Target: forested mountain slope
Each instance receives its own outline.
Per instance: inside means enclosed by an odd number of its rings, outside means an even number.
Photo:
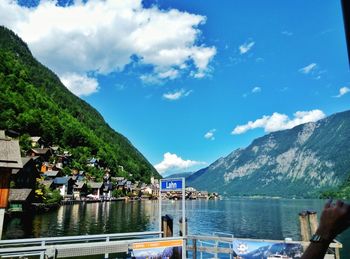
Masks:
[[[4,27],[0,27],[0,105],[1,109],[0,118],[0,129],[9,129],[33,136],[40,136],[53,145],[58,145],[71,151],[78,165],[84,163],[90,156],[98,156],[114,173],[123,174],[136,180],[141,180],[148,182],[152,173],[156,178],[160,177],[154,168],[136,148],[122,135],[114,131],[97,111],[87,103],[74,95],[63,85],[55,74],[36,60],[25,43],[11,31]],[[121,172],[119,165],[123,166],[125,171]]]

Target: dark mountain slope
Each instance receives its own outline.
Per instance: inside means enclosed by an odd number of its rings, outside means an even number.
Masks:
[[[97,155],[113,172],[117,172],[120,164],[127,172],[119,172],[127,175],[131,173],[133,178],[148,181],[151,175],[160,176],[153,167],[138,150],[134,148],[127,138],[116,132],[108,125],[97,111],[87,103],[74,95],[63,85],[55,74],[36,60],[25,43],[11,31],[4,27],[0,27],[0,105],[1,109],[0,120],[0,128],[16,130],[22,134],[26,133],[35,136],[42,136],[49,142],[70,149],[78,161],[82,162],[92,155]]]

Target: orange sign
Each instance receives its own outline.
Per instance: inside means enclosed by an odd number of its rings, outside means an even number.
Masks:
[[[8,203],[9,191],[9,186],[11,171],[9,170],[7,170],[3,172],[0,172],[0,208],[7,208]]]
[[[183,246],[183,240],[181,239],[179,240],[169,240],[161,241],[149,242],[135,243],[133,244],[133,248],[134,250],[147,249],[157,248],[172,247],[176,247]]]

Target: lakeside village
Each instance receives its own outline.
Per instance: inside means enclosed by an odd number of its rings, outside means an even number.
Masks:
[[[105,173],[100,181],[87,172],[75,169],[71,169],[67,172],[66,168],[70,168],[74,160],[69,152],[58,147],[50,146],[45,145],[45,141],[40,137],[30,137],[30,143],[31,147],[22,158],[19,152],[17,158],[11,158],[18,160],[22,164],[22,168],[12,169],[10,179],[9,204],[8,213],[17,213],[32,209],[39,211],[45,211],[59,206],[63,204],[70,204],[82,202],[125,201],[159,199],[159,180],[152,177],[149,184],[138,181],[131,181],[124,177],[111,176],[114,174],[100,162],[98,158],[92,157],[86,161],[86,168],[97,169]],[[206,191],[198,191],[192,187],[186,187],[186,199],[201,199],[205,200],[214,199],[219,199],[218,193],[209,193]],[[162,193],[162,199],[166,199],[177,200],[182,198],[181,193],[175,192]],[[16,142],[19,151],[18,142],[11,139],[5,135],[4,131],[0,131],[0,139]],[[13,155],[13,150],[0,150],[4,154],[8,153]],[[123,167],[119,166],[119,171],[124,171]],[[4,144],[0,149],[7,148]]]

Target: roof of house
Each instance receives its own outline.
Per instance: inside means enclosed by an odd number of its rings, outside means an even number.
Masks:
[[[88,159],[89,164],[90,163],[96,163],[97,161],[97,159],[93,157],[94,158]]]
[[[103,182],[89,182],[88,184],[90,185],[92,189],[98,189],[102,188],[103,184]]]
[[[54,177],[57,176],[57,173],[58,175],[59,171],[53,170],[48,170],[50,171],[46,171],[44,174],[44,176]]]
[[[84,182],[76,182],[74,188],[77,189],[82,189],[86,183]]]
[[[39,156],[32,156],[31,158],[35,161],[38,159],[39,160],[42,158]]]
[[[13,174],[11,175],[16,175],[20,170],[21,169],[12,169],[11,173]]]
[[[68,183],[69,179],[68,177],[57,177],[53,180],[55,184],[60,185],[64,185]]]
[[[33,136],[29,138],[32,140],[30,141],[37,142],[42,138],[39,136]]]
[[[9,200],[10,202],[15,201],[26,201],[33,190],[31,189],[12,189],[11,187],[9,195]]]
[[[118,181],[117,185],[120,186],[124,186],[127,182],[127,180],[120,180],[122,181]]]
[[[112,177],[110,178],[114,181],[120,181],[126,179],[123,177]]]
[[[49,150],[50,152],[50,148],[33,148],[30,150],[36,154],[41,155],[45,155]]]
[[[55,167],[59,169],[63,169],[63,164],[61,163],[57,163],[56,162]]]
[[[52,187],[50,186],[55,182],[52,180],[44,180],[40,182],[41,184],[48,188]]]
[[[22,163],[24,167],[28,162],[32,160],[32,157],[21,157]]]
[[[13,140],[9,138],[6,138],[4,133],[1,133],[0,136],[0,167],[11,168],[22,168],[22,162],[20,154],[20,149],[18,140]]]

